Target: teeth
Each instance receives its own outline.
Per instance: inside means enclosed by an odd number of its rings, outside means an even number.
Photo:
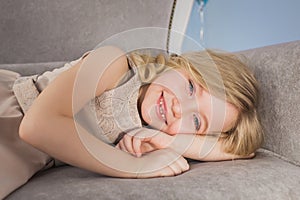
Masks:
[[[160,103],[159,110],[162,117],[165,122],[166,120],[166,119],[165,115],[163,111],[164,111],[162,105],[163,107],[163,101],[161,98]]]

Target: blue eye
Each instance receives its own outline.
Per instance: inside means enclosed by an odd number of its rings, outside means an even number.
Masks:
[[[193,83],[190,79],[189,82],[189,96],[192,96],[194,93],[195,88]]]
[[[201,125],[199,117],[195,114],[193,114],[193,121],[195,128],[196,131],[199,131],[200,129],[200,125]]]

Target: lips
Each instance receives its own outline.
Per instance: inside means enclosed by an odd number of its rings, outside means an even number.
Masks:
[[[156,108],[158,117],[163,121],[164,121],[165,124],[167,124],[167,120],[166,115],[167,117],[167,112],[166,103],[164,98],[163,91],[160,97],[159,97],[157,101],[157,105]]]

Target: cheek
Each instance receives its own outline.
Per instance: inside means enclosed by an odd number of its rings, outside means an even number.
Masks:
[[[195,128],[194,130],[193,125],[191,119],[188,118],[190,117],[185,117],[181,120],[176,120],[163,131],[171,135],[174,135],[182,133],[185,134],[195,134]]]
[[[153,84],[151,84],[148,88],[145,95],[143,100],[141,104],[141,114],[144,121],[148,124],[152,124],[152,120],[151,120],[154,114],[153,113],[153,109],[155,109],[156,103],[160,95],[162,90],[160,86]],[[154,118],[155,120],[155,117]]]
[[[163,131],[170,135],[175,135],[179,132],[180,124],[180,122],[179,124],[177,120],[176,122],[174,122],[170,125],[167,126]]]
[[[225,120],[224,124],[223,131],[227,131],[231,129],[231,128],[236,122],[238,118],[239,112],[237,108],[231,104],[227,103],[226,104],[226,111]]]
[[[155,99],[158,95],[159,88],[158,87],[154,85],[150,85],[146,92],[142,103],[142,107],[146,108],[145,109],[151,105],[155,100]]]
[[[189,94],[188,93],[188,88],[187,79],[180,73],[175,70],[169,70],[162,75],[155,79],[153,83],[159,87],[162,88],[170,93],[174,94],[176,96],[180,96]]]

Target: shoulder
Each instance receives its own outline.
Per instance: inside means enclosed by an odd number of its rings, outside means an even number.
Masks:
[[[88,53],[88,55],[84,56],[82,60],[82,64],[89,67],[89,71],[95,72],[100,70],[102,74],[100,78],[101,80],[100,82],[103,87],[104,85],[105,90],[109,90],[115,87],[123,76],[130,70],[129,67],[126,54],[123,50],[115,46],[105,46],[96,49]]]

